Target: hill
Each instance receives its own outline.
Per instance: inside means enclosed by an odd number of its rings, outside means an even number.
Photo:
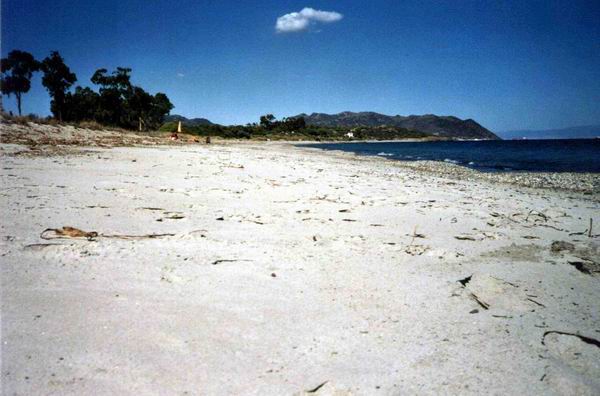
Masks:
[[[484,139],[491,140],[500,139],[496,135],[473,120],[472,119],[462,120],[456,117],[450,116],[439,116],[430,114],[426,115],[395,116],[391,116],[373,112],[343,112],[336,114],[313,113],[309,115],[303,113],[294,117],[303,117],[307,125],[324,126],[334,127],[338,126],[349,127],[368,126],[372,127],[379,126],[393,126],[422,132],[436,136],[447,138],[476,139]]]
[[[530,139],[585,139],[596,138],[600,136],[600,125],[592,125],[588,126],[581,126],[556,129],[538,130],[518,130],[508,131],[500,133],[501,136],[506,139],[521,139],[525,138]]]
[[[195,118],[189,119],[183,116],[174,114],[175,115],[170,115],[166,116],[164,121],[165,123],[170,122],[176,122],[181,121],[183,125],[184,124],[191,126],[206,125],[214,125],[212,122],[207,119],[203,118]]]

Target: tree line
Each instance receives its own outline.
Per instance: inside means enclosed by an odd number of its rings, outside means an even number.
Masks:
[[[164,93],[150,94],[142,88],[131,84],[131,68],[118,67],[110,74],[106,68],[98,69],[91,78],[91,82],[98,87],[98,92],[88,87],[76,86],[74,92],[70,90],[77,80],[76,76],[65,63],[58,51],[52,51],[49,56],[40,61],[36,60],[30,53],[13,49],[6,58],[1,58],[1,70],[2,76],[0,81],[2,93],[9,96],[14,94],[17,102],[18,114],[22,115],[22,95],[30,91],[32,75],[37,72],[43,72],[42,84],[48,92],[51,98],[50,110],[56,120],[70,122],[95,121],[101,124],[131,129],[156,129],[162,125],[164,118],[174,107],[168,98]]]
[[[281,120],[277,120],[272,114],[267,114],[260,117],[260,123],[251,123],[244,125],[235,125],[227,126],[216,124],[207,124],[197,125],[183,123],[183,132],[201,136],[217,136],[225,138],[230,138],[245,139],[261,137],[269,137],[289,135],[293,135],[302,136],[303,130],[307,127],[303,117],[285,117]],[[178,128],[178,120],[174,120],[165,123],[161,126],[160,131],[171,132],[175,132]]]
[[[273,114],[267,114],[260,117],[260,126],[267,130],[271,131],[288,132],[299,131],[306,128],[306,124],[303,117],[284,117],[281,121],[277,121]]]
[[[411,138],[422,138],[431,137],[430,134],[393,126],[359,126],[355,127],[335,126],[323,126],[307,125],[303,117],[289,117],[278,120],[271,114],[267,114],[260,117],[259,123],[252,123],[244,125],[235,125],[227,126],[215,124],[198,125],[183,123],[182,128],[183,132],[200,136],[217,136],[225,138],[266,140],[315,140],[340,141],[363,140],[389,140]],[[164,123],[160,130],[166,132],[175,132],[178,128],[178,119]]]

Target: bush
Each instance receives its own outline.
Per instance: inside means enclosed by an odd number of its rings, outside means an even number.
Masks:
[[[51,117],[48,117],[40,121],[42,122],[40,123],[46,124],[52,126],[56,126],[60,125],[60,122],[58,120]]]
[[[29,120],[28,117],[24,116],[14,116],[12,119],[12,121],[20,125],[28,125]]]
[[[82,121],[77,123],[76,126],[77,128],[95,130],[101,130],[106,129],[103,125],[95,121],[89,121],[85,120],[87,121]]]
[[[178,123],[173,121],[172,122],[168,122],[163,124],[159,129],[159,131],[164,132],[173,132],[177,131],[177,129]]]
[[[60,123],[51,117],[42,118],[37,115],[33,113],[29,114],[26,116],[17,116],[5,113],[2,113],[2,118],[10,123],[10,122],[22,125],[27,125],[31,122],[32,123],[52,125],[57,125]]]

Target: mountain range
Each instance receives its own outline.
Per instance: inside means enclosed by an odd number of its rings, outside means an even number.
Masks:
[[[431,114],[423,115],[397,116],[391,116],[373,112],[343,112],[336,114],[314,113],[309,115],[302,113],[293,118],[303,117],[307,125],[326,127],[345,127],[349,128],[363,126],[368,127],[391,126],[422,132],[444,138],[475,139],[496,140],[498,136],[471,119],[463,120],[453,116],[439,116]],[[205,125],[215,125],[208,120],[203,118],[189,119],[180,115],[171,115],[166,117],[166,122],[180,121],[184,124],[192,126]]]
[[[345,127],[349,128],[363,126],[373,127],[382,126],[394,126],[422,132],[445,138],[480,139],[499,139],[498,135],[503,139],[575,139],[598,138],[600,134],[600,125],[593,125],[572,127],[556,129],[534,130],[515,130],[500,132],[495,134],[471,119],[462,120],[453,116],[439,116],[431,114],[402,116],[398,115],[391,116],[373,112],[343,112],[336,114],[316,113],[308,114],[302,113],[295,116],[304,118],[307,125],[320,126]],[[176,122],[180,121],[184,124],[192,126],[211,125],[216,125],[206,118],[193,118],[189,119],[183,116],[174,114],[166,117],[164,122]]]
[[[537,130],[517,130],[502,132],[498,134],[503,138],[508,139],[578,139],[595,138],[600,137],[600,125],[590,125],[588,126],[581,126],[557,129]]]
[[[313,113],[309,115],[302,113],[295,117],[304,117],[306,125],[325,126],[343,126],[347,127],[370,126],[394,126],[427,133],[437,136],[447,138],[478,139],[484,139],[491,140],[500,139],[495,134],[471,119],[463,120],[453,116],[439,116],[431,114],[403,116],[399,115],[391,116],[373,112],[342,112],[337,114]]]
[[[184,124],[191,126],[206,125],[214,125],[212,122],[207,119],[203,118],[195,118],[189,119],[183,116],[174,114],[173,115],[169,115],[165,117],[165,122],[176,122],[181,121],[183,125]]]

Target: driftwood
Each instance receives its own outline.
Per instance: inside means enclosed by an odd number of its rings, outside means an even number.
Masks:
[[[88,232],[70,226],[66,226],[59,229],[47,228],[40,234],[40,238],[46,240],[72,238],[84,238],[91,241],[99,237],[106,238],[129,239],[137,239],[158,238],[176,235],[170,233],[160,234],[128,235],[124,234],[100,234],[94,231]]]
[[[91,240],[99,235],[97,232],[87,232],[70,226],[66,226],[59,229],[55,229],[49,228],[45,230],[40,234],[40,238],[47,240],[53,239],[66,238],[85,238]],[[54,236],[48,236],[48,232],[54,232]]]

